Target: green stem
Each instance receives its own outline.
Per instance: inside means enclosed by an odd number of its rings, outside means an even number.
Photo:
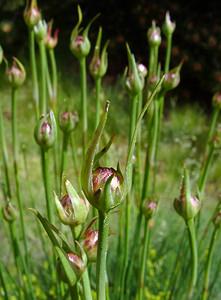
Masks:
[[[145,224],[144,231],[145,229],[144,235],[144,239],[142,252],[141,263],[141,267],[139,281],[139,285],[138,300],[143,300],[144,291],[145,283],[145,273],[147,261],[148,248],[150,232],[149,225],[149,220],[147,219],[145,220]]]
[[[55,56],[54,51],[54,49],[49,49],[49,55],[52,73],[52,85],[53,101],[52,105],[53,111],[57,112],[56,111],[57,95],[57,81],[58,83],[57,76],[57,68]]]
[[[105,300],[106,298],[106,293],[105,289],[106,285],[106,261],[108,246],[108,242],[109,222],[109,215],[107,214],[103,214],[103,213],[99,211],[99,229],[98,250],[97,254],[96,275],[96,280],[97,296],[97,300]]]
[[[84,300],[90,300],[94,299],[92,297],[90,282],[90,281],[88,273],[88,269],[86,269],[82,276],[83,291],[84,293]]]
[[[220,109],[219,108],[215,108],[213,111],[212,115],[212,119],[210,125],[209,131],[207,139],[206,148],[206,153],[208,149],[208,146],[210,143],[213,136],[215,132],[216,126],[217,124],[220,111]]]
[[[202,300],[206,300],[208,299],[209,291],[210,272],[211,270],[212,259],[214,247],[217,236],[218,230],[218,226],[214,227],[214,228],[210,242],[206,264],[205,274],[203,288]]]
[[[49,168],[48,151],[43,149],[41,149],[41,157],[42,169],[42,173],[44,185],[45,194],[47,211],[48,219],[51,224],[53,221],[53,214],[51,196],[50,177]]]
[[[166,53],[165,64],[164,69],[164,73],[167,73],[169,71],[170,63],[171,56],[172,42],[172,34],[169,34],[167,37],[167,42]]]
[[[0,260],[0,280],[2,288],[4,292],[4,298],[5,300],[9,300],[9,295],[6,284],[6,281],[3,274],[3,270],[2,265]]]
[[[84,157],[86,152],[87,134],[87,126],[88,128],[87,119],[87,94],[86,69],[86,59],[85,57],[81,59],[80,60],[80,71],[81,89],[81,115],[83,123],[83,157]]]
[[[62,181],[63,173],[66,167],[67,155],[68,146],[69,138],[69,133],[63,133],[63,139],[62,148],[61,159],[60,176],[60,193],[62,190]]]
[[[95,129],[96,129],[99,123],[100,119],[100,115],[101,99],[101,78],[99,77],[95,80],[96,94],[96,108],[95,125]]]
[[[41,68],[40,69],[41,73],[40,80],[40,99],[39,103],[40,107],[39,108],[40,114],[46,114],[47,109],[46,100],[46,83],[47,78],[46,73],[45,48],[44,41],[39,41],[38,46],[39,44],[40,58],[40,64]]]
[[[192,299],[197,280],[198,265],[198,261],[197,246],[196,241],[195,228],[194,219],[189,219],[187,222],[188,231],[189,233],[189,238],[191,250],[191,256],[192,268],[191,279],[188,294],[188,299]]]
[[[69,287],[71,298],[71,300],[79,300],[79,296],[77,283],[73,286],[70,285]]]
[[[35,46],[35,38],[34,31],[35,30],[31,29],[29,31],[29,50],[30,62],[32,79],[32,83],[33,87],[32,91],[33,93],[33,98],[35,107],[36,119],[40,118],[39,117],[39,95],[37,69],[36,59]]]

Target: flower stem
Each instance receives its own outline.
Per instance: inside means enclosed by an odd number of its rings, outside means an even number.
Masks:
[[[44,41],[39,41],[38,46],[39,44],[40,58],[40,64],[41,68],[40,69],[41,73],[40,80],[40,98],[39,106],[40,104],[39,111],[40,109],[40,114],[46,114],[47,107],[46,104],[46,68],[45,63],[46,65],[45,48]]]
[[[82,277],[83,288],[84,296],[84,300],[92,300],[92,295],[91,290],[90,281],[88,273],[88,269],[86,269],[83,274]]]
[[[81,89],[81,116],[83,120],[83,156],[85,156],[87,139],[87,126],[88,128],[87,119],[87,91],[86,72],[86,59],[85,57],[79,60],[80,64],[80,71]]]
[[[67,158],[67,154],[69,138],[69,134],[67,133],[63,133],[62,151],[61,155],[61,159],[60,176],[60,192],[61,194],[62,186],[62,179],[64,170],[65,170]]]
[[[168,34],[170,35],[167,35],[167,40],[166,55],[165,60],[164,73],[167,73],[169,71],[170,63],[171,56],[172,42],[172,34]]]
[[[214,134],[218,120],[219,115],[220,111],[220,109],[219,108],[215,108],[213,111],[212,115],[212,119],[211,121],[209,130],[207,139],[206,148],[206,153],[208,149],[208,147]]]
[[[57,105],[57,81],[58,83],[57,77],[58,79],[57,72],[57,68],[55,56],[54,51],[54,49],[49,49],[49,55],[51,67],[52,73],[52,87],[53,99],[52,108],[55,113],[57,110],[56,103]]]
[[[95,129],[96,129],[99,123],[100,119],[100,114],[101,98],[101,78],[99,77],[95,80],[96,94],[96,108],[95,125]]]
[[[188,299],[192,299],[197,280],[198,264],[198,257],[196,240],[195,229],[194,219],[189,219],[187,222],[188,231],[189,233],[189,238],[191,250],[191,254],[192,270],[191,279],[188,294]]]
[[[202,300],[206,300],[208,299],[209,291],[209,283],[210,275],[212,260],[213,252],[216,239],[217,238],[218,228],[216,225],[214,228],[210,242],[206,264],[205,274],[203,288]]]
[[[99,229],[98,250],[97,254],[96,275],[97,295],[97,300],[105,300],[106,298],[106,289],[105,291],[106,285],[106,261],[108,246],[108,242],[109,222],[109,217],[108,213],[106,214],[103,213],[99,211]]]

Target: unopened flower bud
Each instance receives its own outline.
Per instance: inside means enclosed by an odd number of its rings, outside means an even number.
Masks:
[[[24,67],[20,61],[17,58],[13,57],[13,62],[11,67],[9,68],[7,68],[6,73],[8,80],[12,86],[12,87],[17,88],[23,84],[26,78],[26,72]]]
[[[157,75],[152,75],[150,76],[149,76],[147,80],[147,84],[148,90],[152,92],[155,88],[158,82],[158,80],[159,80]]]
[[[169,12],[166,12],[165,19],[165,21],[163,25],[163,28],[162,28],[165,35],[167,37],[173,34],[174,31],[176,27],[176,23],[171,21],[170,15]]]
[[[86,220],[89,210],[89,205],[88,201],[80,197],[79,196],[71,184],[67,179],[65,183],[66,194],[59,200],[56,194],[55,195],[55,202],[58,215],[62,223],[66,225],[77,226],[84,223]]]
[[[24,20],[27,26],[31,29],[38,23],[41,18],[41,14],[38,8],[37,4],[37,0],[27,0],[26,2],[26,6],[24,12]]]
[[[16,208],[9,200],[8,202],[2,209],[3,218],[8,222],[13,223],[11,222],[15,221],[18,216],[18,213]]]
[[[221,92],[216,92],[218,93],[215,93],[212,99],[212,103],[215,108],[221,109]]]
[[[68,133],[69,133],[75,129],[77,125],[78,121],[79,123],[79,118],[77,112],[70,112],[66,111],[66,112],[61,113],[59,117],[59,125],[62,131]]]
[[[98,236],[98,230],[94,230],[90,228],[88,228],[84,234],[82,245],[87,255],[89,261],[91,262],[95,262],[97,258],[97,254]]]
[[[2,63],[4,55],[3,52],[3,50],[0,44],[0,65]]]
[[[152,218],[156,212],[157,208],[157,202],[153,200],[147,199],[149,200],[147,200],[143,202],[142,211],[146,219],[148,219],[148,220]]]
[[[54,32],[54,34],[52,34],[52,27],[53,23],[52,21],[48,23],[47,30],[47,35],[45,39],[45,44],[48,49],[54,49],[56,47],[58,40],[58,35],[59,31],[57,28]]]
[[[213,223],[215,227],[220,227],[221,223],[221,212],[219,209],[218,213],[217,211],[213,219]]]
[[[46,150],[52,147],[54,144],[56,137],[56,124],[53,112],[49,112],[51,113],[46,115],[47,116],[42,115],[35,128],[34,136],[36,141],[39,145],[41,147],[45,150]]]
[[[182,65],[182,63],[181,62],[178,66],[171,70],[167,73],[165,75],[162,87],[164,91],[168,91],[173,89],[177,87],[179,85],[180,81],[180,72]]]
[[[137,65],[139,74],[144,78],[146,77],[148,72],[147,71],[147,70],[146,66],[140,63],[140,64]]]
[[[94,193],[103,188],[107,181],[112,175],[113,177],[111,181],[111,190],[115,192],[120,189],[120,187],[122,180],[122,175],[117,172],[114,168],[103,167],[99,167],[93,171],[93,187]]]
[[[43,41],[46,39],[47,35],[47,24],[45,20],[41,20],[34,26],[34,30],[36,38],[38,42]]]
[[[76,58],[80,59],[87,56],[89,54],[91,46],[90,42],[87,36],[79,35],[78,36],[72,39],[71,40],[70,45],[70,49],[72,53],[73,53]]]
[[[155,21],[152,21],[152,25],[149,29],[147,33],[147,34],[149,45],[155,47],[155,46],[159,47],[161,43],[161,32],[159,27],[157,27]]]
[[[174,200],[174,207],[177,213],[184,218],[185,221],[188,221],[189,219],[193,219],[198,213],[201,207],[201,203],[197,198],[192,196],[191,193],[190,189],[189,176],[187,171],[185,170],[179,198]]]

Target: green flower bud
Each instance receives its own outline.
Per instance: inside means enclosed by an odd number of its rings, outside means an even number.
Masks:
[[[95,262],[97,258],[97,254],[98,236],[98,230],[94,230],[90,228],[89,228],[85,231],[83,240],[82,245],[87,255],[89,261],[91,262]]]
[[[176,23],[171,21],[169,12],[166,12],[165,19],[165,21],[163,25],[163,28],[162,28],[165,35],[167,37],[171,35],[172,35],[175,30],[176,26]]]
[[[84,223],[86,220],[89,210],[89,205],[88,201],[79,197],[79,196],[68,180],[66,180],[65,184],[66,194],[59,200],[56,194],[55,195],[55,202],[57,210],[58,215],[62,223],[66,225],[77,226]]]
[[[142,210],[143,214],[144,215],[147,220],[148,218],[148,220],[152,218],[156,212],[158,204],[156,201],[149,199],[145,201],[144,201],[142,206]]]
[[[221,212],[219,209],[218,213],[217,211],[213,219],[213,223],[215,227],[220,227],[221,223]]]
[[[126,45],[127,49],[128,59],[128,74],[126,80],[126,87],[131,94],[134,95],[138,94],[143,89],[144,85],[144,79],[143,74],[139,71],[138,66],[135,61],[135,58],[133,54],[132,54],[128,45]]]
[[[107,41],[104,46],[102,51],[100,55],[100,50],[102,34],[102,29],[100,26],[97,38],[96,45],[94,50],[94,54],[90,63],[89,68],[91,74],[94,79],[99,78],[101,78],[106,74],[108,66],[107,49],[108,44],[109,42]]]
[[[27,0],[26,3],[26,5],[23,16],[24,16],[24,20],[27,26],[31,29],[39,22],[41,18],[41,14],[38,8],[37,4],[37,0]]]
[[[77,59],[81,59],[85,57],[89,54],[91,46],[90,42],[88,38],[88,34],[90,27],[93,22],[97,17],[96,15],[93,19],[92,19],[84,30],[80,29],[79,28],[82,22],[82,12],[80,7],[78,4],[78,22],[72,31],[70,41],[70,49],[71,51]]]
[[[4,55],[3,50],[0,44],[0,65],[2,63]]]
[[[195,197],[191,196],[190,185],[189,179],[189,175],[186,169],[184,171],[184,176],[183,181],[181,187],[180,196],[179,198],[174,200],[174,207],[176,211],[179,215],[183,217],[186,222],[190,219],[193,219],[198,213],[201,207],[201,202]]]
[[[158,80],[159,80],[157,75],[152,75],[150,76],[149,76],[147,80],[147,84],[148,90],[152,92],[155,88],[158,82]]]
[[[24,67],[22,64],[17,58],[13,57],[13,62],[11,67],[6,69],[6,75],[10,84],[11,84],[13,88],[17,88],[23,84],[26,78],[26,72]]]
[[[215,93],[212,99],[212,103],[215,108],[221,109],[221,92],[216,92],[218,93]]]
[[[59,125],[62,131],[68,133],[69,133],[75,129],[77,125],[78,121],[79,123],[79,118],[77,112],[66,112],[68,111],[61,113],[59,117]]]
[[[16,208],[9,200],[7,203],[2,209],[3,218],[8,222],[10,223],[14,222],[17,218],[18,217],[18,213]]]
[[[161,43],[161,33],[160,28],[156,26],[156,22],[154,21],[152,21],[152,26],[147,32],[147,34],[149,45],[155,47],[155,46],[159,47]]]
[[[171,70],[167,73],[165,75],[162,87],[165,92],[171,90],[175,88],[179,85],[180,81],[180,72],[182,65],[182,63],[181,62],[178,66]]]
[[[45,150],[46,150],[52,147],[53,146],[57,135],[56,128],[56,123],[53,112],[51,112],[45,116],[43,114],[40,118],[35,128],[34,135],[36,141],[39,145],[41,147]]]
[[[52,29],[53,21],[50,21],[47,26],[47,35],[45,39],[45,44],[48,49],[54,49],[56,46],[58,42],[58,35],[59,31],[60,30],[56,29],[53,36],[52,33]]]
[[[43,41],[47,38],[47,24],[45,20],[41,20],[37,23],[38,24],[34,26],[34,30],[36,38],[38,42]]]

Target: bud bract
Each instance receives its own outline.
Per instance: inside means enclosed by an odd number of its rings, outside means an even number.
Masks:
[[[174,207],[177,213],[184,218],[185,221],[188,221],[189,219],[193,219],[198,213],[200,209],[201,205],[201,203],[197,198],[192,196],[190,190],[189,175],[186,169],[184,172],[184,176],[183,181],[181,186],[181,190],[179,198],[175,199],[174,202]]]
[[[166,12],[165,19],[165,21],[163,25],[163,28],[162,28],[165,35],[167,37],[171,35],[172,35],[175,30],[176,26],[176,23],[171,21],[170,15],[169,12]]]
[[[180,72],[182,65],[182,63],[181,62],[178,66],[171,70],[167,73],[165,75],[164,80],[162,86],[162,87],[165,92],[171,90],[175,88],[179,85],[180,81]]]
[[[34,30],[36,38],[38,42],[43,41],[47,38],[47,24],[45,20],[39,20],[39,22],[34,26]]]
[[[77,226],[84,223],[86,220],[89,210],[89,205],[88,201],[80,197],[79,196],[71,184],[67,179],[65,182],[65,186],[66,192],[64,196],[63,196],[60,201],[55,193],[55,202],[58,215],[62,223],[66,225]]]
[[[47,28],[47,35],[45,39],[45,44],[48,49],[54,49],[56,47],[58,40],[58,35],[59,31],[60,30],[56,29],[53,35],[52,33],[52,29],[53,21],[52,21],[48,23]]]
[[[31,29],[38,23],[41,18],[41,14],[38,8],[37,4],[37,0],[27,0],[26,2],[26,6],[24,12],[24,20],[27,26]]]
[[[12,66],[9,68],[7,68],[6,73],[8,80],[12,86],[12,87],[17,88],[23,84],[26,78],[26,72],[24,67],[20,61],[17,58],[13,57],[13,59]]]
[[[148,218],[148,220],[152,218],[156,212],[158,204],[157,203],[155,200],[148,199],[144,201],[142,206],[142,210],[143,214],[144,215],[147,220]]]
[[[215,93],[212,99],[212,103],[215,108],[221,109],[221,92],[216,92],[218,93]]]
[[[9,200],[6,205],[2,208],[2,213],[3,217],[6,221],[11,223],[17,219],[18,215],[18,213],[16,208]]]
[[[50,112],[50,113],[46,115],[42,115],[39,120],[35,128],[34,135],[36,141],[42,149],[46,150],[52,147],[53,146],[57,135],[56,124],[55,118],[53,112]]]
[[[66,133],[69,133],[75,129],[79,121],[79,118],[77,112],[71,112],[65,111],[67,112],[62,112],[59,117],[59,125],[62,131]]]
[[[152,21],[152,25],[147,32],[148,41],[150,46],[157,47],[159,47],[161,43],[161,32],[159,27],[157,27],[155,21]]]

